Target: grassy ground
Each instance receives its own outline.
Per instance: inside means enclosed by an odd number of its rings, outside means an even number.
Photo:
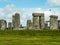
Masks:
[[[54,30],[56,31],[52,30],[42,30],[44,31],[40,30],[41,31],[37,30],[27,30],[15,31],[17,30],[14,31],[10,30],[6,30],[4,31],[0,30],[0,45],[60,45],[60,30]]]

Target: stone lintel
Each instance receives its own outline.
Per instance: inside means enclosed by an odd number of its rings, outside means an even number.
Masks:
[[[54,18],[58,18],[58,16],[52,15],[49,17]]]
[[[33,13],[32,16],[38,17],[39,16],[43,16],[44,18],[44,13]]]

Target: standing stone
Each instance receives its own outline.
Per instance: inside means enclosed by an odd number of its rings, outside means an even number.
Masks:
[[[58,27],[60,30],[60,20],[58,20]]]
[[[17,12],[15,15],[15,20],[16,24],[15,25],[17,29],[20,28],[20,16]]]
[[[50,17],[50,29],[58,29],[58,16],[52,15]]]
[[[48,24],[49,23],[45,22],[45,28],[43,29],[48,29]]]
[[[6,20],[0,20],[0,29],[3,30],[7,29],[7,24]]]
[[[13,29],[15,28],[15,16],[13,14],[12,19]]]
[[[19,13],[15,13],[15,14],[12,19],[13,26],[14,30],[19,30],[20,28],[20,17]]]
[[[27,29],[32,29],[32,24],[31,20],[27,20]]]
[[[36,29],[44,29],[44,13],[35,13],[31,14],[33,15],[33,28]]]
[[[10,21],[8,24],[8,29],[12,29],[12,23]]]
[[[33,28],[36,29],[40,29],[39,26],[39,20],[37,16],[35,16],[37,17],[33,16]]]

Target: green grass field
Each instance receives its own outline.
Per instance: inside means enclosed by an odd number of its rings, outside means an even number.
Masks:
[[[6,31],[0,30],[0,45],[60,45],[60,30],[22,30],[18,31],[14,30],[15,31],[9,30],[4,30]]]

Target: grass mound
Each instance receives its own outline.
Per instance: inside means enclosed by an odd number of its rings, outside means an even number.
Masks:
[[[60,30],[0,30],[0,45],[60,45]]]
[[[25,36],[23,35],[35,36],[60,36],[60,30],[0,30],[0,35],[22,35]]]

